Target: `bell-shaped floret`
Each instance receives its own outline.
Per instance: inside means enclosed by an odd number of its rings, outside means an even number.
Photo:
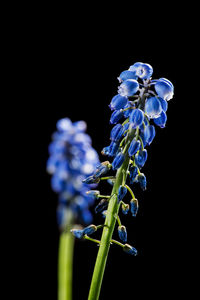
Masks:
[[[159,117],[160,113],[161,115],[162,110],[162,106],[160,102],[157,98],[158,97],[151,97],[147,99],[145,105],[145,112],[149,118],[155,118]]]
[[[118,93],[122,96],[128,97],[132,96],[138,91],[139,87],[139,83],[134,79],[128,79],[126,80],[122,83],[121,84],[118,89]]]

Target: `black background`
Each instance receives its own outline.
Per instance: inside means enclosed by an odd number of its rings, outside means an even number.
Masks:
[[[188,134],[186,118],[188,111],[186,92],[187,84],[185,80],[190,68],[191,50],[189,46],[193,40],[187,29],[187,25],[183,15],[180,28],[174,15],[170,10],[170,21],[166,14],[149,14],[147,6],[144,14],[130,13],[128,6],[123,13],[120,6],[118,12],[98,7],[93,7],[92,13],[83,11],[79,8],[78,13],[67,8],[67,15],[48,7],[30,17],[34,22],[29,23],[27,14],[25,25],[22,21],[20,32],[15,44],[22,68],[23,89],[19,88],[23,101],[22,105],[26,124],[22,137],[25,144],[24,155],[29,171],[27,188],[30,207],[29,211],[33,219],[33,234],[29,235],[26,226],[22,226],[22,235],[25,241],[24,254],[27,260],[28,270],[34,277],[27,284],[30,294],[36,295],[38,299],[56,299],[57,291],[57,254],[59,235],[56,219],[57,196],[52,191],[50,185],[50,177],[46,172],[46,161],[48,157],[48,147],[58,119],[68,116],[72,121],[85,120],[88,126],[87,131],[93,141],[93,147],[100,153],[103,147],[109,145],[109,134],[112,127],[109,123],[110,113],[108,106],[112,97],[117,93],[118,82],[117,76],[135,62],[140,61],[152,64],[154,71],[153,78],[164,77],[172,81],[175,87],[174,98],[169,102],[167,126],[163,129],[157,128],[155,138],[148,150],[148,160],[143,169],[148,181],[147,191],[143,192],[136,186],[134,190],[140,204],[139,212],[136,218],[122,216],[122,223],[127,227],[129,243],[138,249],[138,257],[133,257],[128,255],[115,245],[111,246],[105,273],[100,299],[113,299],[140,299],[148,292],[148,296],[161,298],[172,293],[177,295],[187,290],[188,276],[186,269],[191,264],[187,258],[190,251],[188,244],[192,234],[189,230],[190,218],[188,211],[188,193],[187,188],[189,172],[186,168],[185,138]],[[98,247],[86,241],[76,241],[74,257],[74,300],[86,300]],[[98,216],[94,216],[94,223],[98,225],[101,220]],[[29,254],[33,250],[31,265]],[[100,155],[101,161],[106,160]],[[23,280],[27,279],[25,274]]]

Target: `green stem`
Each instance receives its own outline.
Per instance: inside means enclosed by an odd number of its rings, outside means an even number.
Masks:
[[[100,241],[92,238],[86,235],[85,234],[84,239],[94,242],[98,244],[100,244]]]
[[[120,205],[117,200],[117,196],[120,185],[124,184],[126,178],[129,165],[130,159],[127,153],[128,152],[128,148],[132,140],[135,135],[136,130],[129,128],[129,132],[125,140],[125,146],[123,152],[125,156],[125,159],[122,165],[118,170],[116,175],[116,179],[113,188],[109,202],[108,208],[105,221],[105,226],[103,230],[98,253],[95,265],[92,279],[89,293],[88,300],[98,300],[99,298],[102,282],[106,264],[108,254],[113,233],[117,219],[116,217],[118,213]],[[145,94],[146,88],[143,88],[140,95],[140,100],[138,104],[138,108],[144,110],[145,100]],[[129,120],[127,118],[122,125],[126,124]]]
[[[59,254],[58,261],[58,300],[71,300],[72,298],[72,283],[73,263],[73,256],[74,242],[74,238],[70,231],[69,230],[65,232],[62,232],[60,235],[59,251],[58,256]]]
[[[135,195],[134,195],[132,190],[131,189],[128,185],[125,185],[125,186],[128,190],[132,197],[132,199],[135,199]]]
[[[124,248],[124,244],[123,244],[118,241],[112,239],[111,242],[111,243],[115,243],[115,244]]]
[[[124,175],[127,171],[129,164],[129,158],[127,154],[124,162],[117,172],[115,184],[114,184],[106,216],[105,225],[102,235],[99,249],[97,257],[93,275],[89,295],[88,300],[98,300],[102,283],[105,268],[108,254],[112,237],[116,222],[116,214],[117,216],[120,205],[117,200],[117,196],[119,187],[122,184]]]

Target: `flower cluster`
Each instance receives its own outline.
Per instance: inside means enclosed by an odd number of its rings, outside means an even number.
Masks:
[[[151,65],[145,63],[137,62],[121,73],[118,78],[119,81],[118,94],[113,97],[109,106],[112,112],[110,120],[110,123],[114,125],[110,133],[110,144],[102,149],[102,154],[106,155],[112,159],[112,164],[108,161],[101,163],[93,174],[89,177],[85,179],[84,183],[98,183],[107,172],[112,169],[117,171],[122,167],[124,162],[128,160],[128,165],[124,179],[118,190],[117,198],[123,214],[128,214],[129,210],[134,218],[137,214],[139,205],[131,189],[126,183],[127,180],[129,184],[138,183],[144,191],[147,185],[146,176],[141,171],[147,159],[147,148],[152,142],[156,134],[155,125],[161,128],[165,127],[167,119],[167,115],[168,101],[173,97],[174,91],[173,85],[168,79],[164,78],[156,79],[152,80],[153,69]],[[107,207],[109,202],[109,197],[103,198],[97,205],[95,211],[100,212],[105,216]],[[119,237],[123,242],[127,242],[127,234],[125,226],[122,225],[118,215],[118,233]],[[125,252],[136,255],[136,249],[126,243],[123,247]],[[129,203],[123,202],[128,190],[132,198]],[[113,185],[116,180],[115,176],[105,177]],[[98,196],[95,198],[100,198],[96,190]]]
[[[59,203],[57,211],[58,221],[60,228],[64,229],[68,221],[69,216],[72,215],[74,220],[76,219],[80,222],[87,224],[91,223],[92,219],[92,216],[89,210],[89,206],[93,203],[94,198],[87,194],[88,189],[88,185],[82,182],[87,177],[93,173],[97,164],[99,164],[99,159],[96,152],[91,145],[91,139],[85,132],[86,128],[86,124],[84,121],[80,121],[72,123],[70,119],[65,118],[57,121],[57,130],[52,137],[52,141],[49,146],[49,158],[47,162],[47,171],[52,175],[51,182],[52,189],[59,195],[58,199]]]

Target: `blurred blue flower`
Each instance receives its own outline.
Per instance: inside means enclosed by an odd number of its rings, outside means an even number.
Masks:
[[[72,123],[70,119],[65,118],[57,121],[57,130],[52,137],[52,141],[49,146],[49,158],[47,162],[47,172],[52,175],[51,182],[52,189],[59,194],[58,200],[59,202],[57,213],[58,219],[58,223],[61,229],[64,229],[68,221],[68,216],[71,215],[80,222],[86,223],[90,223],[92,219],[92,216],[89,210],[89,205],[93,204],[93,199],[90,195],[85,193],[88,189],[88,185],[84,184],[82,181],[93,173],[98,163],[99,165],[99,159],[96,151],[92,148],[91,139],[85,132],[86,128],[86,124],[84,121],[80,121]]]

